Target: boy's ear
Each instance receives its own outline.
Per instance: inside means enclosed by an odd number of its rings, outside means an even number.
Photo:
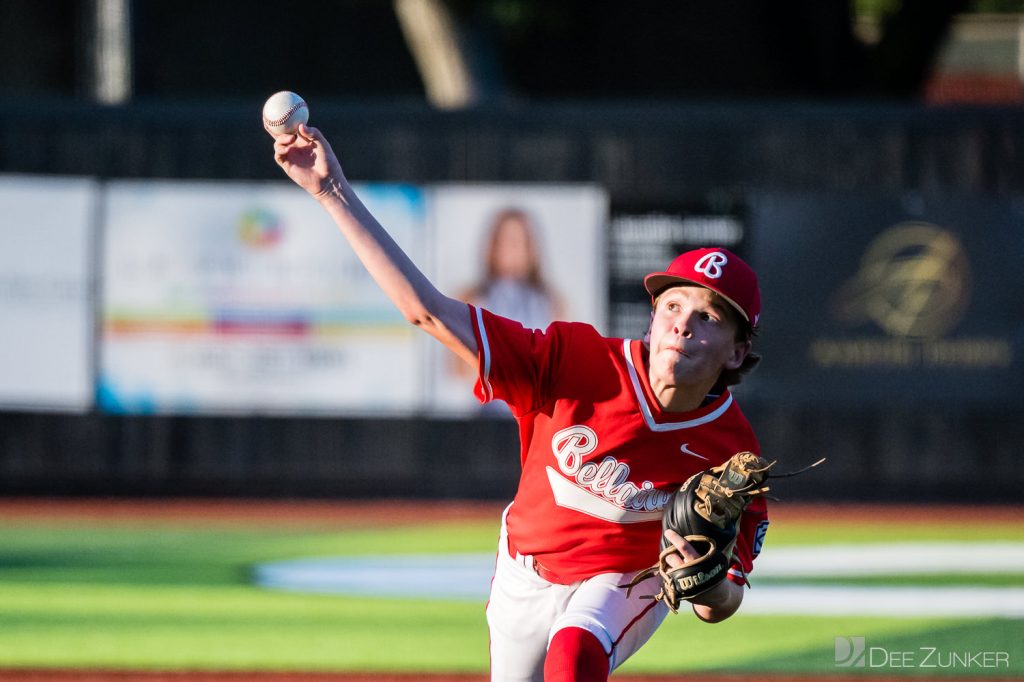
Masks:
[[[752,349],[752,341],[748,339],[744,341],[735,343],[732,354],[725,364],[725,369],[734,370],[740,367]]]

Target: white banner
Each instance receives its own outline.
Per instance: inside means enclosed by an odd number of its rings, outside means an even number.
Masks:
[[[608,197],[601,187],[581,185],[502,185],[454,185],[433,187],[430,194],[431,247],[432,259],[431,279],[443,293],[524,323],[527,327],[544,329],[554,320],[587,322],[605,332],[607,287],[604,231],[608,215]],[[437,415],[469,416],[481,414],[508,414],[503,403],[481,407],[471,392],[476,372],[435,342],[430,347],[428,406]]]
[[[0,281],[0,404],[4,407],[84,411],[92,404],[91,356],[92,316],[90,288],[93,224],[97,191],[95,182],[83,179],[6,176],[0,178]]]
[[[287,183],[223,183],[127,181],[111,183],[107,191],[101,360],[98,397],[102,408],[115,412],[228,412],[388,414],[412,412],[420,407],[422,396],[422,347],[415,330],[401,316],[368,275],[325,212],[302,191]],[[421,190],[407,186],[363,185],[356,190],[407,253],[423,253],[425,212]]]

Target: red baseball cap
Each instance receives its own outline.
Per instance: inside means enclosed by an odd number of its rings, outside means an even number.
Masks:
[[[653,298],[667,286],[689,283],[700,285],[718,293],[737,309],[752,326],[758,325],[761,308],[760,292],[756,274],[748,264],[731,252],[722,248],[702,248],[683,253],[674,259],[665,272],[649,273],[644,280],[645,287]]]

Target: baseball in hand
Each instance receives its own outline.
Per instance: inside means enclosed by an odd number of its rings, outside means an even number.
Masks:
[[[300,125],[307,123],[309,115],[307,104],[300,96],[293,92],[287,91],[280,91],[271,96],[264,105],[262,113],[264,128],[273,136],[296,133]]]

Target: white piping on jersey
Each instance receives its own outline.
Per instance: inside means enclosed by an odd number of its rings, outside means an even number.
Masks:
[[[555,501],[558,506],[575,510],[600,519],[620,524],[639,523],[660,520],[663,514],[661,509],[650,511],[638,511],[624,509],[603,498],[580,487],[562,476],[553,467],[546,467],[547,475]]]
[[[623,339],[623,352],[626,360],[631,381],[633,385],[637,400],[646,423],[649,429],[655,432],[662,432],[695,427],[708,423],[716,419],[726,412],[733,402],[733,397],[730,393],[722,405],[706,415],[691,420],[680,422],[673,422],[661,424],[655,422],[642,387],[636,368],[633,362],[630,346],[631,339]]]
[[[485,402],[490,402],[493,398],[493,390],[489,382],[489,377],[491,361],[491,356],[481,308],[474,307],[482,346],[480,350],[483,356],[483,370],[480,377],[485,396]]]

